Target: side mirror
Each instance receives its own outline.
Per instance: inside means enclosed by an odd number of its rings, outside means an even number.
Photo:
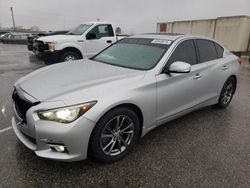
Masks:
[[[172,63],[169,68],[167,72],[172,73],[189,73],[191,70],[191,65],[187,63],[181,61],[177,61],[173,63]]]
[[[89,40],[96,39],[96,34],[94,33],[89,33],[86,35],[86,39]]]

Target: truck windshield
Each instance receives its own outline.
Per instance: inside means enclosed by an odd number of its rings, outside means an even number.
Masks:
[[[157,40],[158,42],[157,43],[155,39],[133,38],[125,38],[98,54],[92,58],[90,59],[100,62],[109,64],[128,68],[144,70],[148,70],[154,67],[162,57],[163,56],[170,45],[169,40],[166,44],[166,40]]]
[[[73,35],[81,35],[82,34],[94,24],[81,24],[66,34]]]

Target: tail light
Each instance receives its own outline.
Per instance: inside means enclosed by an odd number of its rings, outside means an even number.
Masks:
[[[241,58],[240,58],[236,61],[241,65],[243,62]]]

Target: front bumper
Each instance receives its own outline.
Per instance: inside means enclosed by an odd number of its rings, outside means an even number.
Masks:
[[[48,51],[44,52],[35,53],[38,54],[44,61],[49,62],[59,62],[60,60],[60,51],[56,51],[50,52],[51,51]]]
[[[33,51],[33,44],[28,43],[27,48],[29,51]]]
[[[30,149],[34,151],[37,156],[50,159],[65,161],[75,161],[82,160],[87,158],[88,146],[90,136],[92,131],[95,124],[94,122],[84,117],[81,117],[75,121],[69,124],[63,124],[55,122],[42,120],[39,119],[32,109],[28,110],[26,115],[27,123],[23,122],[16,112],[14,107],[14,115],[12,118],[12,126],[14,131],[16,135],[23,144]],[[54,145],[61,145],[65,146],[66,150],[65,152],[59,152],[50,147]]]
[[[32,45],[33,49],[33,52],[41,57],[44,61],[49,62],[58,62],[60,59],[60,51],[58,50],[53,51],[49,51],[48,44],[43,42],[44,41],[34,40],[33,47]]]

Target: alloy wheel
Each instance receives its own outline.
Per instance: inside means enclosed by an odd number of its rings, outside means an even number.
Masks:
[[[130,144],[133,138],[135,129],[134,124],[134,123],[128,116],[124,115],[120,115],[116,116],[112,119],[105,125],[101,135],[100,142],[101,147],[103,152],[107,155],[111,156],[115,156],[120,154],[125,151]]]
[[[234,91],[233,83],[229,81],[228,81],[227,85],[226,83],[223,89],[222,99],[221,99],[223,104],[225,104],[225,105],[229,103],[233,95],[233,89]]]

